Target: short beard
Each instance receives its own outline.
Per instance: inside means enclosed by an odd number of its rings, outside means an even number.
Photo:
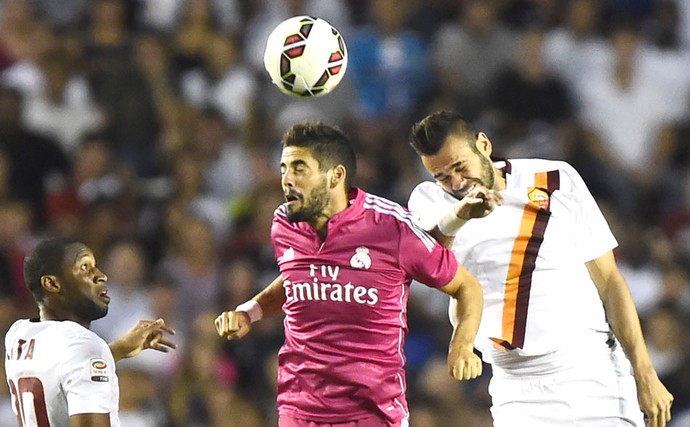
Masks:
[[[83,299],[83,300],[76,302],[73,307],[75,314],[79,316],[82,319],[90,322],[104,317],[108,314],[108,306],[102,307],[95,302],[87,299]]]
[[[493,189],[495,182],[494,174],[493,165],[491,161],[485,157],[480,155],[481,169],[479,178],[472,178],[471,181],[475,183],[483,186],[490,190]],[[473,188],[474,184],[470,184],[463,189],[450,194],[458,200],[462,200],[472,188]]]
[[[314,188],[304,202],[303,206],[298,210],[294,211],[290,209],[289,204],[286,213],[287,219],[291,222],[308,222],[321,215],[328,204],[329,198],[327,185],[325,177],[320,185]]]

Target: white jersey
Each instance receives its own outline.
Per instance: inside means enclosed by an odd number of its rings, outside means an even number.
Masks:
[[[23,319],[15,322],[5,336],[5,367],[14,409],[25,427],[70,426],[70,415],[86,413],[109,413],[111,426],[120,426],[118,415],[119,391],[114,359],[107,343],[91,331],[72,321],[42,321]]]
[[[506,173],[506,189],[501,192],[505,202],[486,217],[469,220],[459,231],[451,247],[457,258],[482,284],[484,297],[484,310],[475,345],[486,361],[500,368],[509,369],[519,367],[521,373],[530,372],[530,363],[535,372],[543,372],[545,360],[557,369],[560,364],[573,362],[572,350],[585,351],[598,341],[602,345],[612,337],[598,292],[588,273],[585,263],[602,255],[616,247],[617,243],[596,203],[579,174],[567,162],[523,159],[497,163]],[[435,181],[418,184],[410,196],[409,207],[422,227],[431,230],[458,200],[446,193]]]

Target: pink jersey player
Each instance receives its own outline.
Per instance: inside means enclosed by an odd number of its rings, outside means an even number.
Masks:
[[[414,279],[433,287],[441,287],[451,281],[458,267],[453,256],[412,223],[410,214],[397,204],[359,190],[354,190],[349,208],[333,216],[329,222],[329,237],[323,244],[312,226],[304,222],[288,222],[284,204],[276,210],[271,234],[285,289],[285,342],[279,353],[278,402],[280,413],[303,416],[322,422],[362,418],[375,406],[389,421],[399,421],[407,416],[403,345],[407,329],[406,310],[410,281]]]
[[[251,323],[267,316],[284,313],[285,341],[279,353],[277,401],[280,427],[332,425],[365,426],[405,426],[410,423],[406,399],[404,340],[407,333],[407,303],[409,286],[413,279],[451,295],[458,302],[455,317],[458,322],[451,339],[448,371],[457,379],[475,378],[481,371],[481,362],[473,352],[472,341],[477,332],[482,304],[481,288],[475,278],[456,262],[453,255],[413,223],[410,213],[399,205],[349,185],[356,168],[352,148],[340,130],[317,123],[294,125],[284,136],[281,163],[282,185],[286,201],[275,212],[271,232],[276,257],[281,273],[264,291],[234,310],[222,313],[215,321],[218,333],[231,339],[241,338],[249,331]]]

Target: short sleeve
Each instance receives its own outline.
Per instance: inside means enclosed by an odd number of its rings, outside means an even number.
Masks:
[[[451,201],[446,200],[444,191],[434,182],[427,181],[419,184],[415,187],[410,196],[408,202],[408,208],[412,214],[415,223],[423,229],[429,231],[433,229],[444,214],[452,205]]]
[[[66,359],[62,365],[61,380],[68,404],[68,412],[70,416],[77,414],[90,413],[117,413],[117,406],[118,396],[114,395],[117,389],[117,383],[114,360],[107,344],[94,334],[81,334],[68,345],[66,351]]]
[[[615,248],[618,244],[608,224],[595,199],[591,194],[584,181],[575,169],[571,167],[563,168],[573,188],[563,190],[568,191],[575,199],[575,203],[578,208],[576,226],[576,248],[582,262],[587,262],[597,258],[602,255]]]
[[[439,244],[427,233],[415,224],[411,221],[402,221],[400,225],[401,231],[400,236],[399,259],[400,265],[411,278],[430,287],[438,288],[450,283],[457,271],[457,261],[452,252]]]

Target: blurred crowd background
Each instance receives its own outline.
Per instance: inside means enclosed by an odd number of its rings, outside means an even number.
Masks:
[[[276,426],[275,397],[276,353],[282,341],[281,318],[259,322],[243,341],[229,343],[217,337],[212,320],[221,312],[247,300],[278,274],[268,233],[273,211],[282,201],[278,164],[281,133],[297,120],[311,118],[338,125],[355,141],[359,158],[358,186],[404,204],[416,183],[429,178],[407,142],[409,127],[424,115],[440,108],[458,110],[488,134],[499,157],[539,157],[567,160],[579,170],[603,209],[620,244],[615,253],[636,301],[654,365],[675,397],[673,427],[690,427],[690,151],[690,0],[1,0],[0,5],[0,329],[3,333],[16,318],[37,315],[22,278],[22,258],[37,239],[55,235],[77,237],[91,247],[108,277],[112,301],[109,315],[92,326],[107,341],[125,332],[137,319],[163,316],[177,331],[178,350],[169,355],[145,354],[119,365],[123,427],[248,427]],[[406,348],[411,424],[416,427],[490,427],[489,368],[479,380],[459,384],[447,375],[445,363],[449,330],[445,297],[414,283],[409,308],[410,331]],[[273,87],[262,66],[264,43],[272,28],[285,18],[305,14],[322,17],[341,30],[350,52],[347,76],[334,93],[319,99],[291,99]],[[16,425],[4,379],[0,383],[0,426]]]

